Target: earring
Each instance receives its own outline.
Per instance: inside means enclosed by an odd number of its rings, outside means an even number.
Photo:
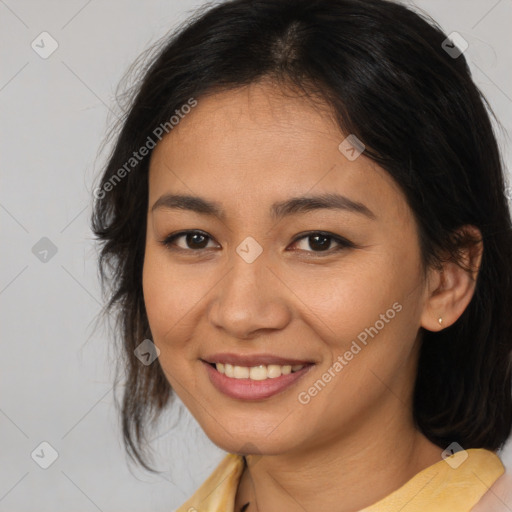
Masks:
[[[438,321],[441,326],[442,324],[442,317],[439,317]]]

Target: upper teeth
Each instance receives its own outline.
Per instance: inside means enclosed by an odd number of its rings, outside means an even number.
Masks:
[[[268,378],[276,378],[302,369],[305,365],[300,364],[298,365],[286,365],[282,366],[278,365],[260,365],[252,367],[237,366],[229,364],[216,363],[216,368],[219,372],[224,374],[228,377],[240,379],[264,380]]]

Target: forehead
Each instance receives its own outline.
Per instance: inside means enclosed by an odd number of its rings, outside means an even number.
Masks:
[[[220,199],[227,207],[260,206],[293,196],[332,193],[340,193],[359,203],[373,204],[372,211],[399,208],[404,215],[405,197],[390,175],[363,154],[351,162],[337,147],[347,137],[339,130],[327,105],[314,105],[309,100],[284,92],[269,84],[253,84],[247,87],[199,98],[197,106],[181,119],[178,125],[158,143],[151,156],[149,180],[150,207],[161,194],[172,192]]]

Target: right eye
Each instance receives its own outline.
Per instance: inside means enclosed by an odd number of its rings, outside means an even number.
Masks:
[[[205,249],[208,244],[208,240],[214,240],[204,232],[197,230],[187,230],[167,236],[161,243],[171,250],[175,250],[195,252]],[[179,246],[176,241],[183,238],[185,246]]]

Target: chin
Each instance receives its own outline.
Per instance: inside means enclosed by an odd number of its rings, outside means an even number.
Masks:
[[[210,440],[217,446],[223,450],[230,453],[236,453],[242,455],[278,455],[284,452],[292,451],[302,445],[301,438],[297,432],[279,431],[279,427],[276,428],[282,418],[266,426],[260,430],[255,430],[254,425],[248,427],[236,422],[229,422],[229,430],[225,430],[214,420],[209,419],[207,424],[201,424],[202,429]]]

